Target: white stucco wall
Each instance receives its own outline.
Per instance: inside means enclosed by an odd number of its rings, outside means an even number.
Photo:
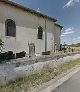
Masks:
[[[54,43],[56,43],[56,49],[60,49],[60,43],[61,37],[60,39],[61,33],[61,28],[55,25],[54,30],[55,30],[54,33]]]
[[[42,18],[41,16],[41,18],[28,12],[22,10],[14,7],[15,6],[11,6],[1,3],[0,1],[0,36],[3,40],[5,44],[4,49],[5,47],[4,51],[12,51],[16,52],[25,51],[28,53],[29,53],[29,48],[28,43],[32,43],[31,42],[35,44],[36,54],[45,51],[45,18]],[[53,29],[54,27],[54,23],[50,20],[46,19],[46,23],[47,39],[47,50],[52,50],[52,47],[55,46],[51,43],[53,42],[54,44],[54,33],[53,35],[54,31]],[[9,37],[5,36],[5,21],[8,19],[13,19],[11,20],[15,21],[16,27],[16,37]],[[43,39],[42,40],[38,39],[37,38],[37,30],[38,26],[42,26],[44,31],[43,35]]]

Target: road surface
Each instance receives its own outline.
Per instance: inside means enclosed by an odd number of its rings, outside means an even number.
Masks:
[[[77,73],[73,76],[67,81],[60,86],[61,87],[56,88],[53,92],[80,92],[80,72]]]

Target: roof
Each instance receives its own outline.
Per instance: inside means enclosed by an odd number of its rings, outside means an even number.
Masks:
[[[25,7],[21,5],[8,0],[0,0],[0,2],[7,4],[8,4],[17,8],[19,8],[25,11],[29,12],[33,14],[37,14],[36,15],[41,17],[46,18],[53,21],[54,22],[58,21],[56,19],[43,14],[29,8]]]
[[[55,23],[55,25],[61,28],[62,29],[64,27],[60,25]]]

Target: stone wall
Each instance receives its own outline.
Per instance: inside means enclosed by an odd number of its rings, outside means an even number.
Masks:
[[[74,60],[80,58],[80,53],[75,54],[68,55],[64,56],[66,55],[62,56],[64,55],[58,56],[47,56],[35,57],[28,59],[30,58],[26,58],[13,60],[11,62],[3,63],[5,64],[0,64],[0,84],[2,85],[7,83],[12,80],[14,80],[19,77],[21,77],[27,75],[27,76],[32,74],[40,72],[42,69],[47,68],[51,68],[56,66],[64,62],[69,62],[67,61]]]

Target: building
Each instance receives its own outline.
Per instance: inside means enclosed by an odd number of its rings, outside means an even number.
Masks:
[[[58,24],[55,23],[54,26],[54,44],[56,45],[56,49],[59,50],[60,49],[60,45],[61,41],[60,43],[61,39],[61,31],[63,27]]]
[[[0,36],[4,42],[4,50],[2,51],[13,51],[14,53],[24,51],[26,51],[27,54],[29,54],[29,46],[32,42],[34,44],[35,48],[35,53],[37,54],[41,54],[42,52],[49,51],[54,51],[54,44],[56,43],[59,50],[60,42],[60,38],[62,26],[61,26],[57,24],[54,23],[58,20],[55,19],[40,13],[40,12],[35,11],[31,9],[25,7],[15,3],[11,1],[5,0],[0,0]]]

